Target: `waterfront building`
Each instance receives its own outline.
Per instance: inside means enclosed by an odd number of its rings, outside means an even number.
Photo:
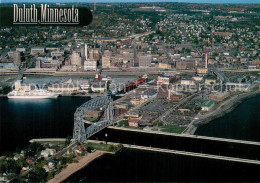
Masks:
[[[73,83],[55,83],[57,84],[53,84],[49,86],[48,85],[48,90],[54,92],[74,92],[79,90],[80,88],[80,87]]]
[[[206,101],[200,105],[201,109],[204,111],[209,111],[214,105],[214,100],[208,100]]]
[[[21,91],[29,91],[37,89],[37,86],[34,84],[24,84],[23,85],[22,80],[19,80],[15,82],[14,85],[14,90]]]
[[[222,101],[226,98],[230,96],[230,93],[225,91],[226,92],[219,92],[213,93],[209,95],[209,99],[211,99],[217,101]]]

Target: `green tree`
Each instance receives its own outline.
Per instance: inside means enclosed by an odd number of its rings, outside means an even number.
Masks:
[[[70,145],[72,137],[71,136],[67,136],[65,143],[66,146]]]

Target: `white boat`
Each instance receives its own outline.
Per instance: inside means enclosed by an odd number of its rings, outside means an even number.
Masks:
[[[12,92],[8,93],[7,97],[11,99],[37,99],[52,98],[56,98],[60,95],[52,92],[50,92],[46,90],[35,90],[25,91],[13,90]]]

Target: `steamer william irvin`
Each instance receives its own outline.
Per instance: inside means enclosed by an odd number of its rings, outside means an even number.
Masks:
[[[40,8],[37,8],[34,3],[28,7],[24,4],[20,8],[17,4],[13,4],[13,24],[22,24],[33,23],[38,24],[36,23],[43,24],[55,23],[59,24],[66,23],[70,23],[78,24],[79,22],[79,10],[72,5],[72,7],[70,8],[51,8],[50,5],[46,4],[41,4]],[[40,19],[38,16],[38,10],[40,10]]]

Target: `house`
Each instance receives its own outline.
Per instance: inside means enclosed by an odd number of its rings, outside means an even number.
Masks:
[[[206,101],[199,106],[201,107],[203,111],[209,111],[214,105],[214,100],[208,100]]]
[[[47,157],[52,156],[57,152],[55,151],[57,150],[53,149],[46,148],[46,149],[41,151],[41,156],[45,157],[43,158],[49,158]]]
[[[12,158],[15,160],[16,160],[20,159],[22,155],[18,154],[17,154]]]
[[[128,122],[129,126],[134,127],[138,127],[138,126],[140,122],[140,120],[138,119],[129,119]]]
[[[87,149],[86,148],[84,145],[78,145],[80,146],[76,146],[74,149],[75,152],[79,154],[80,154]]]
[[[30,157],[26,159],[27,164],[32,165],[36,164],[35,163],[35,159],[32,157]]]
[[[29,166],[25,167],[22,167],[22,170],[25,171],[29,170]]]

